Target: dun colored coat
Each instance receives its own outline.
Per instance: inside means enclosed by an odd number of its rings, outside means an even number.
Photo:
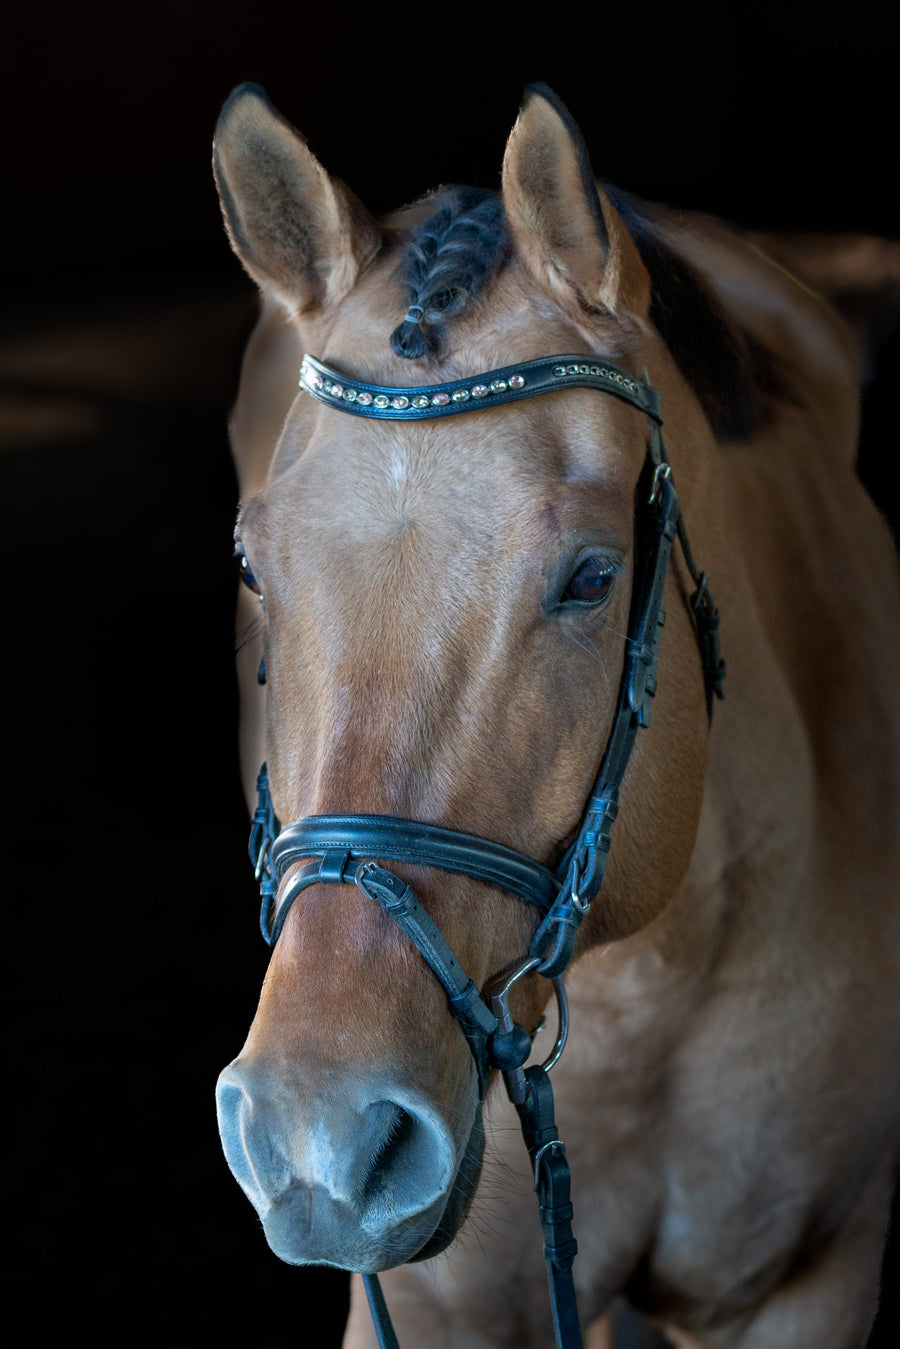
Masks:
[[[263,294],[261,318],[248,347],[232,430],[242,501],[237,532],[246,572],[239,617],[247,790],[265,757],[279,819],[351,811],[406,817],[485,836],[553,866],[575,832],[609,732],[625,647],[634,566],[634,502],[647,439],[646,419],[628,405],[580,388],[422,424],[376,423],[330,408],[296,387],[304,351],[357,380],[392,386],[427,386],[566,351],[611,360],[660,389],[667,447],[695,555],[710,575],[721,617],[727,693],[709,725],[682,560],[670,569],[652,725],[640,735],[625,778],[605,884],[582,928],[568,982],[573,1034],[552,1079],[574,1184],[578,1304],[590,1345],[607,1344],[610,1300],[621,1293],[680,1346],[707,1349],[862,1349],[872,1319],[900,1136],[900,648],[900,601],[893,541],[855,475],[862,355],[839,314],[757,240],[712,219],[649,207],[595,183],[579,132],[550,90],[531,89],[508,143],[499,194],[445,191],[380,224],[321,165],[255,86],[241,86],[223,109],[215,144],[216,175],[231,243]],[[293,907],[273,956],[245,1047],[219,1080],[220,1127],[227,1158],[282,1260],[380,1271],[401,1345],[443,1349],[537,1349],[552,1342],[534,1195],[514,1116],[496,1083],[480,1102],[470,1053],[436,980],[403,934],[353,886],[311,887]],[[478,986],[521,959],[536,925],[533,909],[495,887],[435,870],[403,868]],[[529,975],[514,993],[515,1018],[534,1031],[550,985]],[[890,262],[878,241],[861,242],[854,275],[877,287]],[[355,1297],[346,1346],[375,1345],[364,1302]],[[594,601],[572,586],[586,564],[605,579]],[[487,1142],[479,1174],[475,1143],[483,1116]]]

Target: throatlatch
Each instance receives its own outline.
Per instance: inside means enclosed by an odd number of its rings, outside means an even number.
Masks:
[[[687,602],[701,657],[708,716],[722,691],[725,668],[719,649],[719,619],[705,573],[699,571],[692,556],[662,439],[658,391],[610,363],[581,355],[561,355],[434,386],[399,389],[347,378],[305,355],[299,386],[334,409],[379,420],[415,421],[474,411],[570,387],[593,388],[624,400],[649,417],[650,435],[635,511],[636,565],[624,666],[609,740],[575,840],[554,872],[525,855],[484,838],[414,821],[375,815],[308,816],[281,828],[275,815],[265,764],[257,778],[258,802],[251,831],[250,854],[261,889],[261,931],[273,948],[300,893],[312,884],[354,884],[399,925],[439,980],[471,1049],[482,1097],[492,1068],[499,1070],[518,1114],[535,1177],[557,1349],[580,1349],[582,1343],[571,1272],[575,1254],[568,1163],[556,1127],[549,1074],[564,1049],[569,1016],[562,977],[573,955],[578,930],[602,885],[620,789],[638,730],[649,725],[664,612],[663,599],[671,551],[677,537],[696,590]],[[483,994],[466,973],[412,888],[382,864],[387,860],[431,866],[489,883],[536,906],[541,917],[528,953],[512,972]],[[554,1050],[544,1063],[525,1068],[533,1038],[509,1013],[509,998],[515,983],[532,972],[552,980],[559,1010],[559,1032]],[[381,1349],[399,1349],[376,1274],[363,1277]],[[277,898],[287,869],[299,861],[301,865]]]

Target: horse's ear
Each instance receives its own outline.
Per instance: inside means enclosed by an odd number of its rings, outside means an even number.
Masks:
[[[259,86],[245,83],[234,90],[222,109],[215,133],[213,167],[230,243],[249,274],[264,288],[273,290],[293,313],[332,305],[344,298],[381,246],[382,236],[378,225],[342,183],[329,177],[294,128],[282,118]]]
[[[646,318],[650,302],[650,280],[633,240],[621,219],[593,177],[587,150],[580,132],[564,105],[547,86],[538,84],[528,88],[522,110],[510,136],[503,164],[503,196],[506,213],[518,252],[537,280],[552,291],[560,302]]]

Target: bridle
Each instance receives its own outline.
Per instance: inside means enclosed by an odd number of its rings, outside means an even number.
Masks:
[[[576,838],[555,871],[491,840],[424,823],[380,815],[307,816],[282,828],[275,817],[265,764],[257,780],[258,797],[249,848],[262,896],[261,930],[273,948],[295,901],[312,884],[353,884],[382,907],[412,941],[445,990],[449,1004],[470,1045],[483,1098],[491,1068],[498,1068],[519,1117],[535,1176],[557,1349],[581,1349],[572,1271],[577,1246],[572,1233],[569,1170],[555,1123],[549,1072],[562,1053],[568,1029],[568,1012],[562,976],[573,954],[578,929],[602,885],[620,788],[638,731],[649,724],[664,613],[663,598],[672,546],[677,538],[695,589],[687,602],[701,658],[708,718],[722,691],[725,668],[719,652],[719,619],[705,573],[699,572],[691,553],[663,440],[659,392],[610,362],[582,355],[561,355],[495,370],[468,379],[415,388],[385,387],[346,377],[307,355],[301,369],[299,387],[326,405],[360,417],[406,422],[452,416],[572,387],[592,388],[619,398],[647,415],[650,430],[646,459],[639,483],[635,515],[635,572],[625,658],[611,732]],[[411,887],[381,864],[386,861],[425,865],[467,876],[510,892],[538,908],[540,922],[526,957],[483,993],[467,975]],[[533,971],[553,981],[559,1012],[559,1030],[554,1050],[544,1063],[525,1068],[533,1038],[509,1013],[509,999],[516,982]],[[376,1274],[363,1276],[381,1349],[399,1349]],[[299,865],[278,899],[278,891],[289,866]]]

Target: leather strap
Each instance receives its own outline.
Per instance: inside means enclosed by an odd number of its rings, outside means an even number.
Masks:
[[[400,1349],[390,1318],[378,1276],[374,1274],[363,1274],[362,1278],[370,1310],[378,1341],[379,1349]]]
[[[559,355],[507,366],[462,379],[434,385],[403,387],[375,385],[343,374],[308,354],[304,354],[298,386],[325,404],[351,414],[378,420],[420,421],[439,418],[505,404],[567,388],[580,387],[598,389],[627,402],[652,419],[661,422],[659,397],[656,390],[611,362],[580,354]]]
[[[636,545],[636,570],[625,660],[611,731],[595,783],[589,798],[576,842],[568,853],[566,877],[555,902],[534,937],[529,954],[540,957],[539,973],[552,979],[560,976],[571,960],[578,929],[603,883],[612,827],[618,813],[619,791],[639,729],[650,724],[652,700],[655,694],[659,647],[665,616],[663,600],[672,547],[680,518],[680,507],[658,428],[653,429],[645,471],[637,489],[644,508],[638,512],[637,527],[647,536]]]
[[[292,863],[311,857],[321,857],[321,862],[299,869],[284,888],[274,919],[269,922],[267,940],[273,946],[282,929],[291,905],[305,888],[319,881],[353,880],[357,863],[373,859],[390,860],[434,867],[467,876],[509,891],[537,907],[543,913],[548,912],[560,889],[560,880],[550,870],[527,856],[490,840],[429,824],[387,816],[351,815],[305,817],[285,827],[272,841],[269,849],[276,886]]]
[[[482,999],[478,987],[465,973],[451,948],[430,916],[422,907],[414,890],[394,874],[368,861],[357,868],[354,879],[360,890],[379,904],[416,946],[447,994],[450,1006],[468,1041],[475,1061],[482,1097],[486,1088],[490,1069],[488,1050],[489,1040],[498,1027],[497,1018]]]
[[[547,1072],[539,1065],[524,1070],[528,1091],[523,1102],[516,1105],[524,1139],[534,1171],[534,1187],[538,1197],[539,1213],[544,1240],[544,1252],[556,1344],[567,1349],[581,1349],[582,1342],[572,1270],[577,1247],[572,1228],[573,1208],[570,1195],[570,1174],[564,1146],[557,1131],[552,1089]]]

